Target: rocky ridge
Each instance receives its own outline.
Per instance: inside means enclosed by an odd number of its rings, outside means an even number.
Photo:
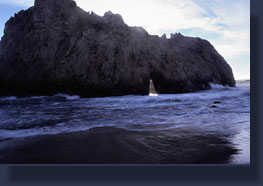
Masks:
[[[145,95],[149,93],[150,78],[154,83],[158,93],[183,93],[201,90],[210,88],[209,82],[230,86],[235,86],[235,82],[231,68],[223,58],[208,41],[198,38],[186,37],[178,33],[172,34],[170,39],[150,35],[141,27],[130,27],[126,25],[120,15],[107,12],[101,17],[92,12],[86,12],[77,6],[73,0],[35,0],[35,5],[27,10],[21,11],[8,20],[5,26],[4,35],[1,40],[0,45],[0,95],[26,96],[35,95],[52,95],[58,93],[76,94],[86,97],[111,96],[134,94],[140,94]]]

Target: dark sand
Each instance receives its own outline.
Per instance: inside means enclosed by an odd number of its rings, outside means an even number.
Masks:
[[[94,128],[86,131],[49,135],[30,137],[0,142],[0,163],[3,164],[217,164],[228,163],[230,157],[237,152],[228,141],[223,138],[220,134],[205,134],[199,131],[182,129],[161,130],[153,131],[133,131],[112,127],[103,127],[99,128]]]

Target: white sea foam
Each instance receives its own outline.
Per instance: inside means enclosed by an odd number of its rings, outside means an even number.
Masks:
[[[235,89],[235,87],[224,86],[219,84],[209,83],[210,86],[212,90],[228,90]]]
[[[28,129],[8,130],[4,129],[0,129],[0,141],[3,140],[17,138],[22,138],[35,136],[42,135],[50,135],[63,133],[76,132],[84,131],[88,130],[92,128],[99,127],[106,127],[104,126],[111,127],[116,127],[116,125],[102,124],[101,125],[91,126],[80,125],[76,127],[77,126],[68,126],[63,123],[58,123],[56,126],[52,127],[48,126],[39,128],[40,127],[36,127]]]
[[[4,100],[10,101],[18,99],[16,98],[18,97],[10,96],[8,97],[4,97],[0,98],[0,100],[6,101]]]
[[[80,99],[80,96],[78,95],[74,95],[60,94],[56,94],[55,96],[63,97],[64,98],[68,100],[75,100]]]

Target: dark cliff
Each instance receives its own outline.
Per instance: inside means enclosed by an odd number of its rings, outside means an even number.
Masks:
[[[142,27],[128,27],[120,15],[108,12],[101,17],[92,12],[88,13],[79,8],[73,0],[36,0],[34,6],[25,11],[20,11],[6,23],[4,34],[0,43],[0,95],[9,95],[25,96],[34,95],[50,95],[61,92],[71,94],[78,94],[86,97],[124,95],[131,94],[148,94],[150,78],[154,81],[156,90],[160,93],[180,93],[208,89],[210,82],[231,86],[235,86],[235,82],[231,68],[208,41],[198,38],[186,37],[180,34],[175,34],[170,38],[149,35]]]

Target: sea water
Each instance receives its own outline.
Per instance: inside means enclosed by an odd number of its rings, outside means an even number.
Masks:
[[[157,96],[143,96],[133,95],[116,97],[94,98],[82,98],[76,95],[71,96],[63,94],[59,94],[52,96],[43,96],[23,98],[9,97],[4,97],[0,98],[0,141],[24,137],[48,134],[54,134],[68,132],[87,130],[94,127],[112,126],[126,129],[143,131],[148,130],[166,130],[180,128],[196,128],[201,130],[205,133],[213,133],[225,135],[232,144],[238,149],[239,153],[231,157],[231,164],[250,164],[250,81],[237,81],[237,85],[235,88],[212,84],[210,90],[196,92],[183,94],[160,94]]]

